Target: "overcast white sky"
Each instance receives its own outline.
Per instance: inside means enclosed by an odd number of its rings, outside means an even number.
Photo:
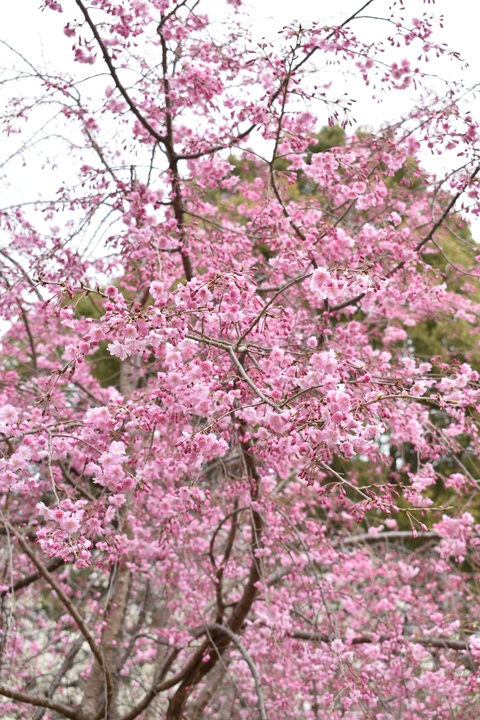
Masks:
[[[16,0],[12,2],[3,2],[0,11],[0,38],[36,61],[44,61],[58,67],[70,54],[71,40],[64,36],[62,28],[71,15],[75,17],[75,0],[62,0],[66,11],[62,14],[40,10],[42,0]],[[436,39],[459,51],[470,65],[469,71],[463,73],[464,84],[477,82],[480,78],[479,30],[480,26],[480,0],[435,0],[434,4],[426,0],[404,0],[409,11],[420,16],[425,11],[444,16],[444,30],[436,30]],[[281,27],[298,19],[304,26],[314,21],[329,24],[340,22],[364,4],[363,0],[252,0],[247,0],[244,5],[251,19],[254,36],[272,38]],[[358,124],[372,124],[372,109],[368,92],[362,97],[361,86],[352,89],[352,95],[360,96],[357,105]],[[213,20],[222,21],[231,10],[225,0],[202,0],[202,6]],[[395,117],[405,106],[405,93],[399,93],[397,108],[394,103],[375,114],[379,121]],[[360,20],[352,27],[363,36],[378,37],[379,26],[376,21]],[[388,16],[392,0],[375,0],[364,13]],[[458,75],[458,66],[439,59],[433,71],[441,75]]]
[[[40,11],[41,0],[16,0],[12,3],[3,1],[0,11],[0,38],[37,64],[58,69],[69,65],[71,41],[63,33],[63,26],[70,17],[70,10],[75,17],[75,4],[73,0],[64,0],[63,4],[68,11],[61,15],[50,11]],[[465,86],[480,81],[479,29],[480,25],[480,0],[437,0],[433,5],[421,0],[405,0],[408,10],[420,16],[426,10],[444,16],[444,29],[437,32],[436,39],[459,51],[471,67],[461,72]],[[247,4],[255,37],[272,38],[278,29],[294,20],[300,20],[304,26],[313,21],[329,24],[342,21],[363,4],[362,0],[249,0]],[[388,97],[388,101],[379,106],[372,103],[370,90],[364,87],[359,78],[338,75],[336,79],[342,89],[357,99],[354,114],[357,125],[375,128],[385,122],[395,120],[406,108],[410,100],[408,92],[398,92]],[[19,199],[27,200],[37,196],[41,189],[47,193],[49,183],[40,163],[31,158],[26,168],[14,162],[9,177],[9,187],[5,187],[0,200],[0,208]],[[221,22],[230,10],[224,0],[203,0],[202,4],[212,19]],[[443,77],[458,77],[459,66],[443,58],[432,64],[432,71]],[[364,37],[375,38],[379,31],[378,22],[370,20],[358,20],[354,29]],[[377,0],[367,9],[370,15],[387,15],[391,0]],[[18,148],[18,137],[4,138],[0,150],[0,160]],[[428,168],[441,171],[441,159],[423,158]],[[11,54],[0,47],[0,65],[4,67],[12,60]],[[480,100],[470,100],[474,115],[480,118]],[[476,235],[480,236],[480,226],[476,225]],[[408,48],[403,54],[409,56]]]

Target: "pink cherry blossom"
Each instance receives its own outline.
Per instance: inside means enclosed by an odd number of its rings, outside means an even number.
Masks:
[[[372,10],[361,2],[336,25],[320,14],[316,23],[290,23],[260,41],[246,30],[252,11],[238,0],[229,0],[209,18],[207,2],[47,0],[42,18],[59,34],[58,59],[41,62],[3,47],[11,66],[2,78],[4,146],[18,149],[4,165],[6,187],[22,186],[22,197],[1,209],[0,544],[2,606],[0,716],[14,720],[154,720],[243,720],[476,719],[480,716],[478,458],[480,393],[477,333],[479,272],[472,218],[480,214],[479,129],[470,106],[460,57],[445,46],[430,4],[414,0]],[[388,127],[358,131],[350,77],[372,95],[371,129],[377,126],[376,103],[401,97],[402,115]],[[440,56],[457,71],[456,83],[442,81]],[[40,158],[43,175],[31,198],[27,193]],[[449,167],[444,173],[428,171],[431,154]],[[59,26],[51,10],[69,15]]]

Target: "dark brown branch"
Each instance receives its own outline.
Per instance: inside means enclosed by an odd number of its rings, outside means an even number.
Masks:
[[[199,684],[221,658],[232,641],[231,633],[239,633],[258,593],[258,583],[261,577],[259,563],[256,557],[256,552],[259,547],[263,524],[262,518],[257,511],[252,509],[252,534],[251,547],[252,561],[248,578],[239,601],[234,605],[231,616],[226,624],[227,632],[214,629],[193,657],[185,669],[185,675],[180,686],[169,702],[166,720],[180,720],[185,703],[193,687]],[[252,501],[258,497],[260,479],[249,443],[242,442],[241,447],[248,476],[250,480]]]
[[[116,564],[112,570],[109,594],[103,616],[103,627],[99,647],[103,663],[94,663],[86,680],[81,704],[86,720],[102,720],[109,715],[108,709],[112,706],[118,692],[120,652],[123,644],[125,617],[131,586],[131,572],[126,562],[120,565]],[[105,671],[109,672],[110,688],[105,688]]]
[[[234,605],[231,615],[225,626],[229,631],[214,629],[208,633],[208,637],[195,652],[186,665],[178,674],[160,684],[154,685],[134,708],[121,719],[124,720],[135,720],[149,705],[158,694],[181,683],[170,700],[165,720],[178,720],[182,717],[184,706],[191,692],[216,665],[232,642],[230,633],[239,634],[258,593],[257,585],[261,576],[259,563],[256,557],[256,551],[260,545],[263,522],[259,513],[252,509],[252,535],[251,546],[252,562],[247,580],[240,598]],[[255,460],[248,443],[242,443],[241,447],[247,472],[251,485],[252,501],[257,498],[259,489],[260,477],[256,468]]]
[[[281,207],[283,216],[287,219],[298,238],[303,242],[306,242],[306,237],[302,230],[292,218],[286,207],[276,182],[274,165],[281,134],[282,126],[282,122],[285,114],[289,83],[292,75],[292,68],[291,66],[283,81],[282,100],[278,121],[274,146],[271,160],[269,164],[269,174],[271,187],[276,198]]]
[[[163,84],[165,103],[165,111],[166,133],[163,141],[168,161],[171,178],[172,191],[173,195],[172,200],[172,207],[177,224],[181,245],[180,254],[185,275],[187,282],[193,278],[193,271],[191,259],[186,248],[185,225],[185,217],[183,206],[181,191],[180,178],[178,168],[178,156],[175,150],[174,143],[174,138],[172,117],[173,111],[171,100],[171,89],[168,74],[168,68],[167,45],[161,31],[162,27],[161,22],[158,29],[162,52],[162,62]]]
[[[41,707],[47,709],[52,710],[71,720],[79,720],[80,717],[77,711],[73,710],[65,705],[51,701],[48,697],[35,696],[0,685],[0,694],[13,700],[14,700],[37,707]]]
[[[207,155],[210,155],[220,151],[234,147],[238,142],[246,137],[256,128],[256,124],[251,124],[247,129],[239,133],[227,143],[222,144],[218,144],[205,150],[191,153],[186,153],[178,154],[177,159],[180,160],[187,160],[198,159]]]
[[[232,516],[237,514],[249,508],[247,506],[243,506],[236,509],[226,515],[220,522],[215,529],[213,533],[210,541],[209,552],[209,557],[212,565],[215,569],[217,567],[214,555],[214,546],[216,538],[218,534],[223,526]]]
[[[461,651],[465,651],[469,649],[469,644],[467,641],[451,640],[444,638],[414,637],[416,636],[399,638],[382,636],[377,639],[373,639],[365,634],[354,638],[349,642],[353,645],[380,643],[396,639],[396,640],[438,649],[449,649]],[[314,633],[306,631],[297,631],[289,634],[290,638],[301,640],[330,643],[339,638],[329,636],[321,633]]]
[[[39,291],[37,286],[32,280],[29,276],[27,271],[25,271],[19,262],[13,258],[7,253],[5,249],[0,249],[0,254],[6,258],[10,262],[19,270],[21,274],[17,282],[23,278],[25,278],[35,294],[40,301],[43,302],[43,298]],[[3,211],[13,208],[21,207],[24,204],[10,206],[2,209]],[[30,204],[35,204],[41,201],[35,201]],[[49,204],[53,201],[45,201]]]
[[[222,623],[225,606],[223,599],[223,577],[225,569],[231,554],[238,526],[238,499],[236,498],[234,502],[234,510],[229,514],[231,517],[231,524],[222,561],[220,565],[216,567],[214,552],[214,542],[218,531],[225,521],[225,518],[213,534],[211,541],[209,553],[212,566],[216,568],[215,577],[215,586],[217,610],[216,623]]]
[[[81,11],[102,53],[103,58],[108,68],[112,78],[116,86],[132,112],[141,124],[156,141],[160,143],[165,143],[165,137],[155,130],[146,118],[140,112],[120,80],[117,71],[113,64],[106,47],[98,31],[96,26],[91,17],[82,0],[74,0]]]
[[[209,679],[209,683],[204,687],[195,703],[194,707],[189,709],[190,720],[203,720],[205,717],[205,711],[221,685],[224,677],[228,669],[229,661],[229,657],[224,657],[221,665],[217,665]]]
[[[22,578],[6,589],[0,592],[0,597],[4,597],[9,594],[24,588],[32,584],[42,577],[42,572],[37,571]],[[60,558],[55,558],[45,565],[46,568],[50,573],[65,565],[65,561]]]
[[[206,155],[211,154],[232,147],[238,142],[246,137],[257,127],[257,123],[252,123],[247,129],[241,132],[232,140],[227,144],[223,144],[217,145],[207,150],[190,153],[180,154],[176,157],[180,160],[197,159]],[[343,28],[353,20],[361,12],[373,2],[373,0],[368,0],[365,4],[356,11],[338,26],[333,29],[327,37],[327,39],[331,39],[335,34],[339,28]],[[319,49],[315,47],[300,61],[292,69],[291,73],[295,72],[303,66],[314,54]],[[271,97],[269,102],[270,107],[283,90],[286,81],[285,78]]]

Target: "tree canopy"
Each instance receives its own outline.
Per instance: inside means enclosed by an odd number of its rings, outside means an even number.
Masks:
[[[480,361],[478,352],[479,260],[468,222],[480,213],[478,127],[465,105],[463,83],[445,83],[388,127],[355,130],[349,102],[321,72],[332,65],[370,87],[373,96],[431,88],[428,62],[439,56],[459,57],[435,40],[436,20],[420,2],[393,3],[388,16],[371,19],[378,31],[376,42],[365,39],[355,21],[370,14],[370,0],[337,25],[287,26],[273,41],[256,42],[245,29],[240,0],[231,0],[228,24],[217,25],[198,2],[162,0],[45,0],[46,13],[63,13],[75,63],[45,68],[18,54],[2,85],[10,95],[1,116],[6,137],[20,137],[18,154],[28,167],[37,138],[56,138],[42,162],[60,184],[54,198],[41,196],[2,209],[1,281],[3,330],[0,342],[0,550],[2,621],[0,636],[0,711],[7,720],[201,720],[477,719],[480,711],[479,478]],[[453,160],[442,177],[425,168],[425,147]]]

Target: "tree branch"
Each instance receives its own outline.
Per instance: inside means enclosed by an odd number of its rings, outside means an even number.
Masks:
[[[80,636],[78,640],[74,643],[65,658],[56,675],[53,679],[48,688],[45,697],[47,698],[51,698],[60,684],[63,677],[72,665],[75,658],[82,646],[84,642],[83,636]],[[46,707],[43,707],[38,710],[33,719],[34,720],[42,720],[47,709]]]
[[[8,523],[8,529],[17,539],[22,548],[36,567],[40,573],[51,587],[76,623],[79,629],[89,646],[102,671],[105,683],[106,699],[106,705],[108,706],[112,693],[112,682],[109,670],[106,666],[102,652],[78,611],[65,594],[57,582],[47,568],[31,549],[21,534],[12,526]]]
[[[112,78],[116,86],[132,112],[141,124],[156,141],[165,144],[165,137],[155,130],[144,116],[140,112],[120,80],[116,69],[113,64],[106,47],[99,33],[95,24],[91,18],[82,0],[74,0],[84,16],[86,22],[90,28],[101,51],[105,62],[108,68]]]
[[[257,696],[257,704],[260,720],[268,720],[266,711],[262,685],[259,673],[250,655],[242,643],[239,636],[233,632],[227,627],[218,624],[214,624],[209,627],[215,630],[225,633],[232,641],[236,646],[248,666],[254,680],[256,694]]]
[[[19,580],[12,585],[0,592],[0,598],[24,588],[32,584],[42,577],[42,573],[38,571],[30,574]],[[48,571],[51,572],[65,565],[65,561],[60,558],[54,558],[45,566]]]
[[[429,242],[448,216],[455,204],[480,171],[480,166],[477,166],[464,185],[452,198],[439,218],[433,225],[427,235],[418,242],[414,249],[415,252],[420,252],[424,245]],[[334,312],[356,304],[367,294],[363,291],[356,296],[330,307],[330,311]],[[390,278],[405,266],[407,261],[403,260],[398,263],[387,273],[386,278]]]
[[[0,694],[13,700],[34,706],[52,710],[71,720],[79,720],[80,716],[78,712],[60,703],[53,702],[47,697],[35,696],[0,685]]]
[[[366,635],[354,637],[350,642],[353,645],[379,643],[394,639],[401,640],[409,643],[421,645],[427,647],[442,649],[450,649],[460,651],[465,651],[469,649],[469,641],[451,640],[444,638],[414,637],[416,636],[409,637],[397,638],[384,636],[374,639]],[[330,643],[339,638],[320,633],[314,633],[306,631],[297,631],[289,634],[290,638],[315,642],[321,642]]]

